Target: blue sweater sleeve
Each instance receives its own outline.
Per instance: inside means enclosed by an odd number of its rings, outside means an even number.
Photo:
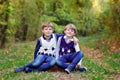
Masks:
[[[41,46],[40,38],[39,38],[36,45],[34,52],[34,60],[37,56],[37,52],[38,54],[39,49]]]
[[[58,38],[62,36],[64,36],[64,34],[60,34],[56,33],[56,37],[58,42]]]

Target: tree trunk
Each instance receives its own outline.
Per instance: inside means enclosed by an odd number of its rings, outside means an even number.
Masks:
[[[8,27],[8,24],[3,25],[5,24],[0,24],[1,28],[0,27],[1,31],[0,34],[1,32],[0,37],[1,35],[0,40],[0,47],[3,47],[6,41],[6,31]],[[9,17],[7,13],[7,11],[6,9],[4,13],[3,11],[3,16],[5,13],[5,18],[3,17],[6,23],[8,23],[8,19]],[[9,4],[9,0],[4,0],[6,1],[2,0],[0,3],[3,4],[4,2],[8,3],[4,6],[7,6],[8,8]]]

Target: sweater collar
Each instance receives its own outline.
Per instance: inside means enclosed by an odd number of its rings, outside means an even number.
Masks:
[[[64,37],[65,40],[73,41],[73,38],[69,39],[65,36]]]
[[[51,35],[49,39],[46,39],[45,35],[44,34],[42,35],[43,39],[47,40],[51,40],[53,37],[53,35]]]

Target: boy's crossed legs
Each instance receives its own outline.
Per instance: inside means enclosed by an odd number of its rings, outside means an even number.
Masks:
[[[15,72],[21,72],[21,71],[25,71],[26,73],[31,72],[35,70],[42,71],[46,70],[52,67],[52,66],[54,66],[55,63],[55,57],[52,56],[49,56],[49,55],[38,55],[36,59],[25,66],[22,66],[22,67],[18,68],[15,69]],[[45,62],[45,63],[44,63]],[[44,64],[43,63],[44,63]]]

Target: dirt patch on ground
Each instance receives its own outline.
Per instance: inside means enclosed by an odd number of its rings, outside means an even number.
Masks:
[[[110,69],[108,70],[112,72],[113,71],[114,71],[111,66],[106,63],[103,59],[102,57],[104,54],[104,53],[99,51],[98,49],[96,50],[95,50],[91,48],[82,47],[82,49],[84,52],[85,56],[91,59],[91,61],[95,62],[96,63],[100,66],[102,66],[107,69]]]
[[[99,58],[104,54],[98,50],[94,50],[93,48],[87,48],[83,46],[81,49],[83,50],[85,56],[90,57],[97,58]]]
[[[110,66],[105,62],[104,61],[102,58],[102,57],[104,54],[105,53],[98,51],[100,50],[96,50],[91,48],[87,48],[82,46],[82,48],[81,48],[83,51],[85,56],[91,58],[92,61],[95,62],[96,62],[100,65],[104,66],[104,68],[108,69],[110,69],[108,70],[112,72],[113,70],[111,66]],[[116,74],[114,77],[115,80],[120,80],[120,74]],[[109,57],[108,56],[108,58],[109,58]]]
[[[57,80],[83,80],[85,79],[81,79],[79,74],[77,75],[73,73],[69,74],[67,74],[63,72],[58,72],[54,75],[56,79]]]

